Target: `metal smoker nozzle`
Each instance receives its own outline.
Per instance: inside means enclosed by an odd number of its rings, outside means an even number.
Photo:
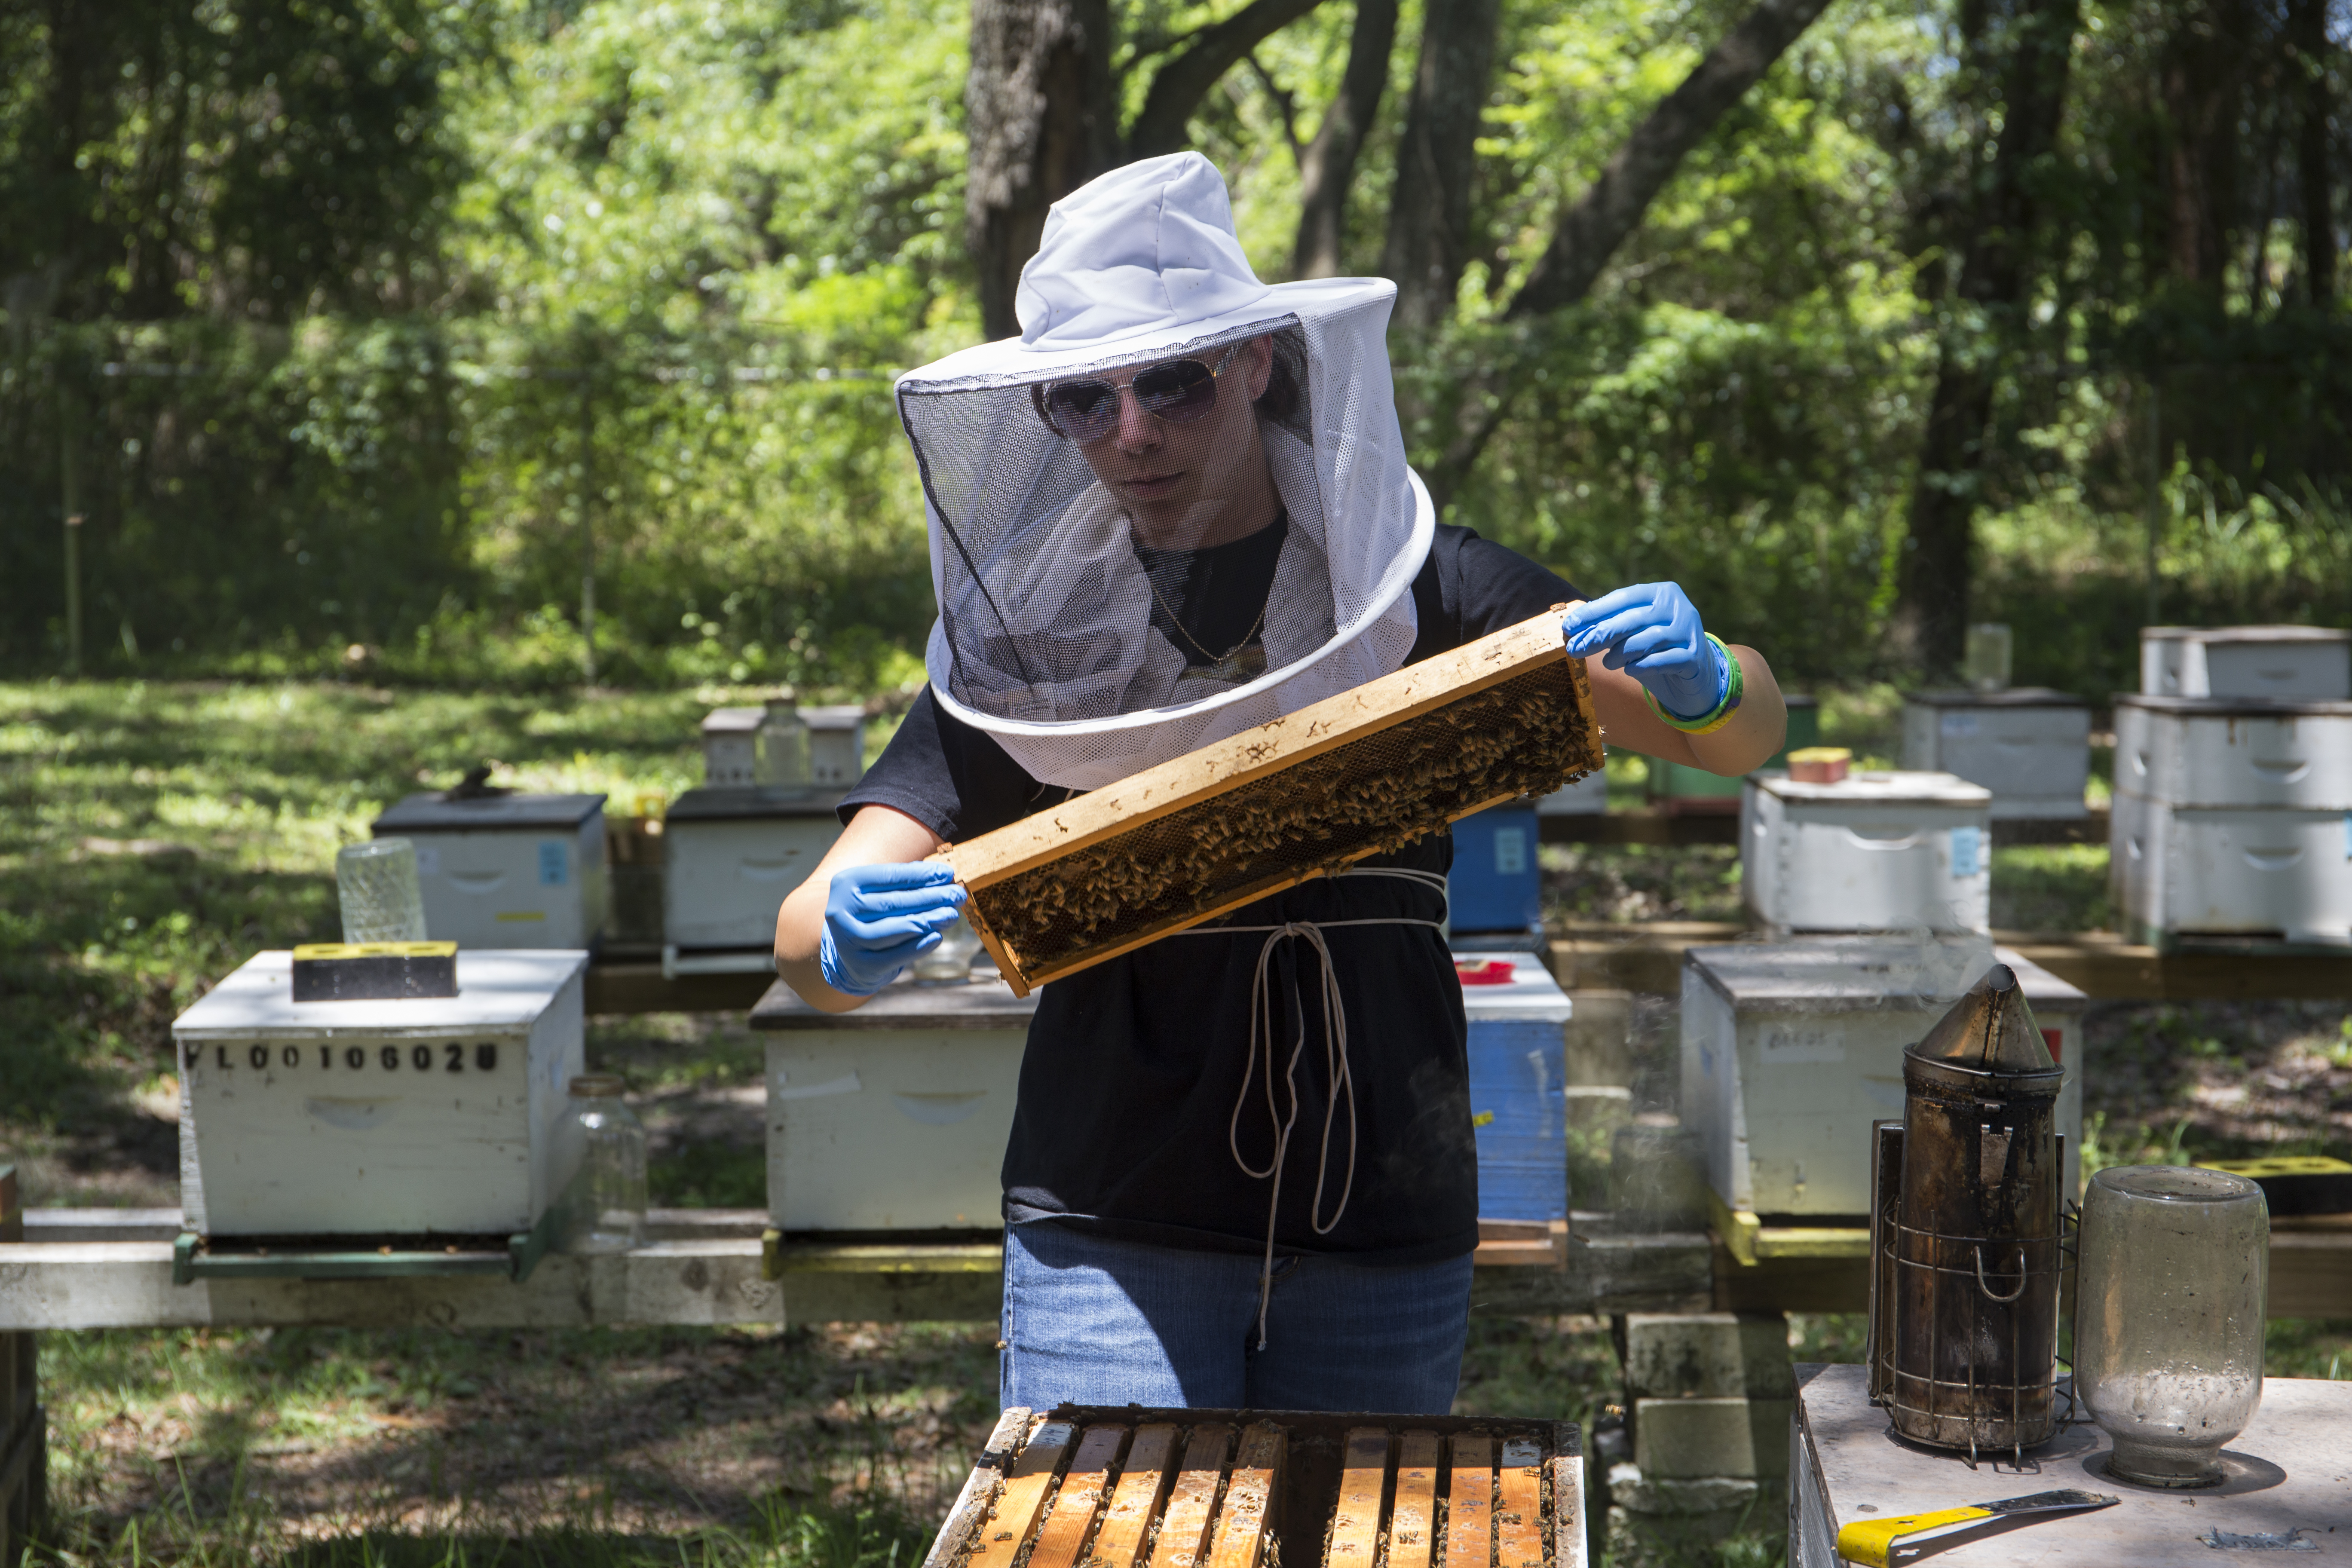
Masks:
[[[2048,1073],[2057,1068],[2011,968],[1996,963],[1906,1054],[1918,1059],[1997,1074]]]

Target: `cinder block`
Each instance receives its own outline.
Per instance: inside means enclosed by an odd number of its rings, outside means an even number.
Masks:
[[[1782,1482],[1717,1478],[1675,1482],[1645,1476],[1636,1465],[1619,1464],[1608,1471],[1603,1553],[1595,1556],[1620,1568],[1706,1568],[1731,1559],[1724,1548],[1741,1537],[1759,1538],[1759,1544],[1786,1537],[1786,1488]]]
[[[1785,1318],[1780,1313],[1713,1313],[1679,1315],[1633,1313],[1626,1315],[1623,1352],[1625,1384],[1628,1399],[1731,1398],[1792,1399],[1794,1387]]]
[[[1626,990],[1570,990],[1571,1016],[1565,1031],[1565,1083],[1570,1086],[1627,1087],[1633,1082],[1631,1043],[1632,994]]]
[[[1587,1086],[1571,1084],[1564,1089],[1566,1121],[1570,1130],[1594,1138],[1598,1149],[1606,1152],[1612,1147],[1616,1131],[1632,1123],[1631,1088],[1621,1086]]]
[[[1788,1427],[1793,1405],[1791,1399],[1639,1399],[1633,1407],[1634,1461],[1646,1476],[1664,1480],[1714,1478],[1753,1479],[1785,1477],[1789,1452]]]
[[[1759,1500],[1770,1483],[1751,1479],[1724,1477],[1676,1479],[1649,1476],[1635,1463],[1621,1463],[1611,1466],[1606,1475],[1609,1504],[1644,1515],[1688,1515],[1745,1510]]]
[[[1614,1138],[1610,1173],[1612,1206],[1625,1220],[1658,1230],[1693,1230],[1706,1228],[1708,1205],[1703,1155],[1696,1134],[1676,1126],[1636,1125],[1619,1130]]]

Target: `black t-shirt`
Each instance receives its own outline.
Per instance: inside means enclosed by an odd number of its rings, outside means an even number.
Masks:
[[[1209,1250],[1252,1252],[1264,1247],[1273,1184],[1242,1170],[1229,1138],[1254,1169],[1265,1170],[1273,1146],[1265,1038],[1249,1068],[1253,983],[1265,935],[1238,932],[1171,936],[1042,987],[1024,1056],[1013,1126],[1002,1173],[1008,1219],[1053,1217],[1104,1234]],[[1323,923],[1344,1021],[1356,1115],[1352,1184],[1339,1221],[1322,1233],[1349,1181],[1349,1122],[1343,1101],[1324,1135],[1329,1096],[1318,958],[1301,940],[1276,945],[1272,1041],[1276,1085],[1295,1047],[1297,1112],[1279,1186],[1276,1249],[1402,1265],[1458,1257],[1476,1247],[1477,1192],[1461,992],[1442,935],[1423,925],[1329,926],[1328,922],[1390,918],[1436,921],[1442,902],[1433,889],[1397,877],[1352,876],[1312,880],[1224,916],[1215,926]],[[841,805],[845,821],[864,805],[892,806],[953,842],[1003,826],[1075,793],[1032,779],[987,733],[942,713],[926,689],[877,763]],[[1407,662],[1417,662],[1581,595],[1553,573],[1464,528],[1443,526],[1412,587],[1419,633]],[[1437,833],[1361,865],[1444,873],[1451,867],[1451,834]]]

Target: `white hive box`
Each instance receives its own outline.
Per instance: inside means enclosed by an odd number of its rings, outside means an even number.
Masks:
[[[2079,1165],[2083,993],[2012,952],[1979,942],[1823,939],[1782,944],[1738,943],[1689,949],[1682,979],[1681,1116],[1700,1140],[1710,1185],[1731,1209],[1766,1215],[1835,1216],[1864,1224],[1869,1210],[1871,1122],[1903,1116],[1902,1056],[1996,960],[2011,966],[2064,1074],[2055,1124],[2067,1138],[2064,1191],[2074,1193]]]
[[[787,1232],[1002,1229],[1000,1172],[1013,1121],[1021,1061],[1037,994],[1019,999],[989,970],[969,984],[931,985],[896,981],[855,1012],[832,1016],[811,1007],[778,983],[751,1015],[753,1028],[766,1031],[769,1206],[772,1225]]]
[[[757,783],[758,732],[766,714],[763,707],[756,706],[715,709],[701,721],[700,731],[705,765],[705,784],[709,787],[751,787]]]
[[[2126,932],[2138,940],[2166,945],[2186,936],[2277,941],[2336,947],[2352,945],[2352,811],[2182,806],[2117,792],[2111,819],[2111,893]]]
[[[530,1230],[561,1186],[551,1141],[571,1078],[582,1070],[584,952],[460,951],[457,997],[295,1004],[291,999],[291,953],[257,953],[176,1020],[173,1030],[180,1060],[182,1200],[188,1227],[207,1237],[506,1236]]]
[[[1013,1118],[1021,1063],[1037,994],[1018,999],[992,971],[982,969],[970,984],[930,985],[901,979],[851,1013],[833,1015],[811,1007],[779,982],[750,1016],[752,1027],[767,1033],[769,1203],[772,1223],[785,1232],[1001,1229],[1001,1168]],[[1492,1175],[1497,1195],[1549,1205],[1536,1218],[1565,1214],[1564,1036],[1570,1001],[1530,952],[1492,954],[1515,965],[1508,984],[1465,987],[1474,1109],[1494,1113],[1477,1131],[1482,1178]]]
[[[845,791],[856,784],[864,773],[865,712],[861,706],[854,705],[803,706],[797,710],[809,731],[811,781],[817,788]]]
[[[687,792],[670,805],[664,823],[666,942],[680,949],[772,948],[779,909],[784,898],[805,879],[841,834],[838,791],[704,788]]]
[[[1991,693],[1955,690],[1914,693],[1906,699],[1902,759],[1906,770],[1948,773],[1990,790],[1992,819],[2077,819],[2088,814],[2084,796],[2089,772],[2090,707],[2067,694],[2045,689],[2016,689]]]
[[[2262,702],[2120,696],[2116,700],[2116,788],[2118,793],[2189,807],[2274,807],[2324,810],[2352,810],[2352,702]]]
[[[2209,629],[2163,626],[2141,629],[2141,695],[2153,696],[2314,701],[2352,700],[2352,632],[2299,626],[2255,626]]]
[[[606,905],[604,795],[518,795],[451,801],[436,793],[408,795],[373,822],[374,836],[406,837],[415,843],[428,936],[465,947],[576,949],[593,948],[600,934]]]
[[[1864,931],[1923,927],[1937,932],[1985,932],[1990,929],[1990,792],[1941,772],[1863,772],[1836,784],[1801,784],[1773,771],[1751,775],[1742,788],[1740,834],[1744,902],[1767,926],[1780,931]]]
[[[1536,806],[1539,816],[1600,816],[1607,812],[1607,779],[1604,772],[1595,771],[1551,794],[1536,799]]]

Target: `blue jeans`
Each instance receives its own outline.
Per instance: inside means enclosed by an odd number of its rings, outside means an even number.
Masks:
[[[999,1382],[1001,1405],[1043,1409],[1063,1403],[1443,1415],[1451,1410],[1465,1348],[1473,1258],[1398,1267],[1363,1266],[1328,1257],[1276,1259],[1264,1350],[1257,1348],[1260,1257],[1190,1250],[1103,1237],[1049,1220],[1007,1226]]]

